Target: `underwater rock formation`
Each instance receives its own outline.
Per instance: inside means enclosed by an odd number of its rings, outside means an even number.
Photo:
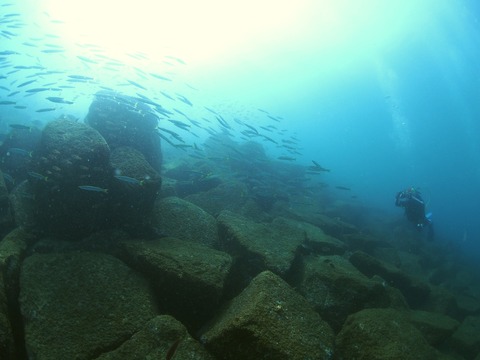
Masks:
[[[152,224],[159,233],[166,236],[178,238],[182,240],[194,242],[210,246],[217,246],[219,241],[217,226],[215,218],[196,205],[182,199],[175,197],[168,197],[157,200],[155,205]]]
[[[114,178],[111,182],[108,195],[110,220],[113,225],[125,228],[131,232],[141,232],[141,228],[147,228],[151,226],[151,214],[157,194],[160,190],[161,184],[161,179],[158,173],[146,160],[143,154],[137,150],[131,147],[117,147],[111,152],[110,159],[110,165],[113,170]]]
[[[220,359],[246,359],[265,358],[277,360],[284,359],[331,359],[334,351],[333,345],[334,337],[333,331],[309,305],[306,300],[295,291],[279,277],[268,271],[261,273],[251,281],[250,285],[225,308],[216,318],[208,329],[201,337],[207,349]]]
[[[349,316],[341,331],[337,336],[336,341],[336,358],[340,360],[355,359],[387,360],[408,359],[437,360],[441,356],[434,348],[430,346],[417,328],[409,322],[403,312],[391,309],[366,309]]]
[[[158,124],[158,118],[145,103],[146,99],[127,96],[116,92],[103,90],[96,93],[95,98],[90,107],[85,122],[94,128],[104,137],[111,150],[126,146],[134,148],[143,154],[148,163],[152,166],[155,171],[160,172],[162,163],[162,158],[160,138],[156,132],[156,128]]]
[[[149,278],[158,295],[160,309],[173,314],[189,328],[197,328],[211,316],[212,316],[222,297],[225,283],[230,271],[232,260],[228,254],[212,249],[201,244],[170,238],[163,238],[155,241],[141,242],[135,241],[125,242],[121,244],[123,251],[122,258],[135,269]]]
[[[35,254],[29,257],[23,262],[20,280],[20,304],[25,326],[25,341],[29,358],[44,359],[91,359],[105,352],[117,347],[142,328],[145,323],[156,315],[156,307],[148,286],[147,282],[119,260],[109,255],[96,253],[80,252],[71,252],[63,254]]]
[[[251,276],[255,276],[260,272],[264,270],[269,270],[281,276],[285,276],[290,270],[297,254],[298,249],[305,241],[305,236],[304,232],[294,226],[285,226],[279,227],[269,224],[257,223],[228,211],[224,211],[217,217],[222,248],[236,258],[239,264],[247,262],[249,265],[245,266],[240,272],[248,273]]]
[[[339,331],[348,316],[362,309],[368,308],[399,307],[407,307],[402,301],[396,301],[390,298],[386,288],[381,282],[369,279],[361,273],[347,260],[339,256],[310,256],[304,259],[302,268],[303,274],[297,289],[321,316],[330,324],[335,331]]]
[[[94,360],[113,360],[136,359],[184,359],[207,360],[214,360],[215,358],[206,351],[200,343],[191,337],[184,326],[174,318],[168,315],[162,315],[154,318],[147,323],[129,339],[116,349],[101,355]]]
[[[107,193],[111,177],[111,172],[109,163],[110,151],[108,145],[100,134],[89,126],[69,120],[59,120],[49,123],[45,128],[38,149],[34,155],[34,164],[29,180],[32,184],[36,207],[35,214],[39,225],[45,233],[61,234],[65,237],[71,236],[76,237],[84,236],[105,226],[108,216],[108,202]],[[80,187],[86,187],[93,191],[86,191]]]
[[[0,170],[0,235],[3,235],[13,223],[13,218],[11,210],[11,207],[9,199],[9,195],[7,187],[5,183],[3,174]]]

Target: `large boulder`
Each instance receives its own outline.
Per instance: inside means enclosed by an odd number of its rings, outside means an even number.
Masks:
[[[240,212],[248,199],[247,197],[248,189],[244,183],[237,181],[223,183],[216,187],[207,191],[187,196],[185,199],[200,207],[215,217],[218,216],[221,211],[228,210],[234,212]]]
[[[168,315],[162,315],[154,318],[147,323],[135,334],[117,348],[98,357],[94,360],[113,360],[136,359],[177,359],[214,360],[214,358],[205,350],[203,346],[191,337],[184,326],[172,317]]]
[[[480,355],[480,316],[467,316],[452,336],[451,342],[453,347],[467,359],[473,359],[475,356]]]
[[[134,97],[123,95],[116,92],[103,90],[96,93],[94,100],[90,106],[85,122],[97,130],[105,139],[112,150],[117,148],[126,146],[134,148],[143,154],[148,163],[159,173],[161,169],[162,162],[162,158],[160,138],[156,131],[158,123],[158,118],[154,111],[166,111],[160,105],[144,97]]]
[[[351,255],[349,259],[352,264],[364,274],[368,277],[371,277],[377,275],[384,279],[388,284],[399,289],[403,294],[411,307],[417,309],[422,307],[428,298],[431,290],[428,284],[415,277],[408,275],[393,265],[382,261],[372,256],[360,251],[357,251]]]
[[[7,295],[5,290],[5,286],[2,272],[0,272],[0,359],[13,359],[18,358],[19,354],[16,349],[12,325],[10,321],[10,316],[8,304]]]
[[[156,315],[156,309],[147,282],[119,260],[106,254],[83,252],[72,252],[60,254],[36,254],[26,258],[22,265],[20,281],[20,304],[25,326],[25,344],[30,358],[40,359],[91,359],[120,345],[143,327],[145,323]]]
[[[420,330],[430,345],[435,346],[443,345],[448,340],[455,330],[459,327],[460,323],[454,319],[442,314],[423,311],[417,311],[410,311],[408,317],[409,321]]]
[[[107,193],[112,177],[109,161],[110,153],[109,147],[101,135],[95,130],[87,125],[69,120],[58,120],[50,123],[45,127],[38,149],[34,154],[34,166],[30,174],[29,182],[33,185],[33,194],[35,198],[36,214],[38,223],[43,231],[50,234],[62,234],[62,236],[81,237],[104,226],[108,217],[108,200]]]
[[[192,242],[200,243],[209,246],[214,246],[218,245],[218,237],[217,224],[214,217],[199,207],[189,202],[176,197],[168,197],[156,201],[153,216],[152,224],[159,233],[172,237]]]
[[[333,347],[334,335],[332,330],[309,305],[303,297],[296,292],[279,277],[269,271],[265,271],[258,275],[242,293],[232,300],[229,304],[218,316],[207,330],[201,337],[201,341],[205,343],[206,348],[219,359],[292,359],[331,359],[333,354]]]
[[[304,232],[306,239],[303,247],[306,252],[311,252],[316,254],[329,255],[343,255],[347,249],[347,245],[343,242],[327,234],[320,228],[309,223],[286,218],[278,217],[273,222],[273,224],[280,227],[282,226],[295,227]]]
[[[13,223],[13,219],[9,197],[9,193],[4,178],[2,171],[0,169],[0,237],[11,227]]]
[[[342,360],[355,359],[384,360],[395,360],[399,359],[406,360],[412,359],[413,360],[434,360],[439,359],[438,352],[432,347],[428,343],[417,328],[408,321],[408,312],[389,309],[364,309],[359,312],[349,316],[336,338],[336,359]]]
[[[285,221],[280,219],[275,223],[258,223],[228,211],[223,211],[217,218],[219,228],[220,244],[221,248],[231,254],[236,260],[234,272],[234,282],[240,289],[244,287],[252,277],[265,270],[269,270],[283,277],[287,277],[291,273],[292,267],[299,253],[299,249],[306,240],[306,236],[304,231],[295,226],[290,226]]]
[[[369,279],[359,271],[347,260],[338,256],[309,256],[304,259],[301,280],[297,286],[298,290],[321,316],[325,320],[331,325],[334,330],[339,331],[348,316],[365,308],[377,308],[395,306],[400,307],[405,306],[402,302],[392,303],[386,288],[381,282]]]
[[[7,178],[7,186],[10,191],[15,185],[28,178],[28,175],[37,146],[41,136],[41,130],[36,127],[27,126],[19,124],[10,124],[11,129],[0,146],[0,168]]]
[[[228,254],[210,248],[201,244],[166,237],[152,241],[126,241],[120,244],[123,250],[120,255],[125,262],[131,265],[134,269],[148,277],[157,295],[160,309],[173,315],[191,329],[198,329],[214,312],[219,304],[223,294],[225,282],[229,274],[232,260]]]
[[[114,224],[127,229],[134,234],[143,230],[151,226],[151,215],[154,203],[161,186],[161,179],[158,173],[147,161],[142,153],[132,147],[117,147],[111,152],[110,163],[114,173],[114,179],[111,183],[108,195],[111,203],[110,220]]]

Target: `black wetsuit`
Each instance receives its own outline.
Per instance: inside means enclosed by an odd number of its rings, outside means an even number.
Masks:
[[[415,190],[409,189],[397,193],[396,198],[395,205],[401,207],[405,207],[405,214],[408,220],[416,225],[417,230],[421,231],[425,227],[429,227],[428,236],[431,241],[433,238],[433,225],[430,219],[425,216],[425,204],[419,192]]]

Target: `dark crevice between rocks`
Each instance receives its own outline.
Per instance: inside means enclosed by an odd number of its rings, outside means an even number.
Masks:
[[[108,346],[107,346],[97,349],[94,350],[91,355],[91,359],[96,359],[101,356],[116,350],[122,346],[125,342],[129,341],[136,332],[133,333],[129,335],[126,335],[114,342]]]
[[[6,261],[6,265],[4,269],[5,288],[7,297],[8,315],[12,330],[15,347],[15,359],[21,360],[28,359],[26,348],[24,326],[20,308],[19,295],[20,291],[19,280],[21,260],[11,255]]]

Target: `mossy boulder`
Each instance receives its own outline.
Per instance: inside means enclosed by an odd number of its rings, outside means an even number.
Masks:
[[[38,149],[34,154],[34,164],[29,181],[32,185],[35,198],[36,216],[41,230],[49,234],[60,234],[64,237],[78,238],[86,235],[105,226],[108,215],[108,198],[107,194],[111,179],[111,169],[109,164],[110,150],[104,138],[94,129],[84,124],[68,120],[57,120],[51,122],[44,128]],[[84,186],[91,186],[90,191],[80,188]]]
[[[159,233],[171,237],[173,237],[187,241],[203,244],[209,246],[214,246],[218,245],[218,233],[216,221],[214,217],[199,207],[189,202],[176,197],[168,197],[156,201],[154,211],[152,224]]]
[[[90,359],[119,346],[140,329],[150,319],[156,315],[156,309],[147,282],[119,260],[109,255],[84,252],[72,252],[61,254],[35,254],[25,259],[22,265],[20,281],[20,305],[25,327],[25,345],[30,357],[37,359]]]
[[[273,221],[273,225],[280,227],[285,226],[290,228],[295,227],[305,233],[305,238],[304,249],[308,252],[325,255],[343,255],[347,249],[347,245],[343,242],[327,234],[320,228],[309,223],[286,218],[278,217]]]
[[[12,326],[11,326],[9,310],[6,291],[2,272],[0,272],[0,359],[15,359],[19,355],[16,350]]]
[[[461,354],[467,359],[472,359],[480,353],[480,316],[467,316],[452,336],[451,342],[453,347]]]
[[[173,238],[167,237],[152,241],[129,241],[121,243],[122,251],[122,258],[135,269],[148,277],[156,292],[160,310],[170,313],[191,329],[196,329],[213,314],[220,302],[223,292],[224,285],[230,270],[232,259],[228,254],[210,248],[206,246]]]
[[[121,94],[117,92],[103,90],[96,93],[85,120],[86,123],[98,131],[105,139],[111,149],[113,150],[120,147],[130,147],[134,148],[143,154],[146,160],[155,171],[160,172],[162,163],[161,141],[156,131],[158,124],[159,118],[155,115],[154,110],[149,106],[153,106],[157,111],[166,111],[161,106],[144,97],[133,97]]]
[[[297,285],[298,290],[321,316],[325,320],[331,325],[334,330],[339,331],[348,316],[365,308],[373,308],[388,307],[392,305],[385,286],[379,281],[369,279],[359,271],[347,260],[338,256],[309,256],[304,259],[301,280]]]
[[[9,193],[4,178],[2,171],[0,169],[0,237],[4,234],[13,223],[13,217],[10,204],[9,197]]]
[[[418,279],[403,272],[393,265],[382,261],[372,256],[360,251],[357,251],[351,255],[349,259],[352,264],[364,274],[368,277],[371,277],[377,275],[383,278],[388,284],[401,290],[411,307],[417,309],[422,307],[428,297],[430,292],[430,288],[428,284]]]
[[[333,354],[333,346],[334,336],[332,330],[309,305],[307,301],[279,277],[268,270],[259,274],[242,293],[232,300],[224,310],[216,318],[201,338],[208,350],[219,359],[303,359],[331,359]]]
[[[98,357],[94,360],[113,360],[136,359],[166,359],[185,360],[189,359],[202,360],[215,360],[203,347],[203,346],[191,337],[184,326],[174,318],[168,315],[162,315],[154,318],[148,322],[137,332],[129,339],[122,344],[117,348]]]
[[[420,331],[408,321],[408,312],[389,309],[364,309],[357,313],[350,315],[347,319],[336,339],[336,359],[342,360],[353,359],[386,360],[414,360],[434,360],[438,359],[438,352],[432,347],[427,342]]]
[[[111,223],[126,229],[134,235],[142,229],[151,226],[151,217],[154,203],[161,186],[161,180],[160,176],[157,172],[147,161],[142,153],[134,148],[125,146],[116,148],[111,152],[110,161],[110,165],[113,170],[114,178],[111,183],[109,193]]]
[[[435,346],[443,344],[453,333],[460,325],[458,321],[448,316],[442,314],[416,310],[418,311],[410,311],[408,317],[409,321],[418,329],[420,330],[430,345]]]
[[[240,212],[248,199],[248,189],[244,183],[237,181],[233,181],[224,183],[208,191],[202,192],[185,197],[185,200],[189,201],[203,209],[212,215],[216,217],[220,214],[219,213],[225,210],[236,212]]]
[[[221,248],[231,254],[236,260],[236,267],[235,271],[245,279],[256,276],[260,271],[269,270],[281,276],[286,276],[291,269],[298,252],[299,247],[305,242],[306,238],[305,231],[294,226],[289,226],[286,222],[279,220],[272,223],[258,223],[228,211],[223,211],[217,218],[219,229]],[[236,281],[241,284],[243,280],[238,277]]]
[[[34,189],[32,184],[28,180],[24,180],[15,187],[10,193],[9,198],[13,213],[15,225],[31,232],[38,230],[38,220],[36,216],[36,207]]]

